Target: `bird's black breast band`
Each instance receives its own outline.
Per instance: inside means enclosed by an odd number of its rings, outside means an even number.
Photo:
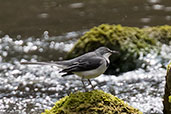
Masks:
[[[108,63],[110,62],[105,59],[106,63],[106,67],[108,67],[110,63]]]

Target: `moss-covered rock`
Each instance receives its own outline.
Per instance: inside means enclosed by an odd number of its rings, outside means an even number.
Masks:
[[[110,94],[104,92],[100,90],[93,90],[95,91],[85,92],[77,92],[68,96],[66,96],[58,101],[57,101],[55,105],[52,109],[48,110],[44,110],[46,111],[41,114],[143,114],[139,110],[132,107],[127,104],[123,101],[116,97]]]
[[[167,25],[163,26],[150,27],[141,29],[144,30],[142,31],[148,34],[148,36],[157,40],[162,43],[167,44],[169,44],[169,41],[171,41],[171,26]]]
[[[138,59],[140,55],[145,54],[145,53],[150,51],[150,49],[154,49],[154,46],[158,45],[156,44],[157,40],[150,37],[149,36],[148,34],[143,32],[143,30],[135,27],[123,27],[120,25],[110,25],[104,24],[97,27],[92,28],[91,30],[86,33],[80,38],[72,49],[69,53],[67,57],[68,59],[71,58],[78,56],[86,52],[92,51],[101,46],[105,46],[110,48],[111,49],[120,51],[120,55],[114,56],[111,57],[111,61],[110,68],[114,69],[109,73],[123,72],[135,69],[136,68],[141,66],[143,62],[139,60]]]
[[[144,62],[142,60],[138,59],[140,56],[144,56],[152,50],[154,50],[158,52],[160,51],[160,42],[164,43],[168,43],[169,40],[170,42],[171,36],[171,26],[164,26],[156,27],[142,28],[142,29],[135,27],[124,27],[120,25],[111,25],[103,24],[101,25],[93,28],[89,31],[84,34],[77,42],[70,52],[68,53],[67,58],[68,59],[78,56],[86,52],[92,51],[101,46],[105,46],[110,48],[111,49],[120,51],[120,55],[115,55],[111,57],[112,62],[111,63],[110,68],[112,68],[114,72],[110,73],[123,72],[128,71],[137,68],[141,67]]]

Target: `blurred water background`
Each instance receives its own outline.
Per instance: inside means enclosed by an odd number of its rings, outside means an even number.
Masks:
[[[119,24],[127,26],[145,27],[149,26],[166,25],[164,24],[171,25],[171,0],[99,0],[84,1],[80,0],[29,0],[25,1],[21,0],[0,0],[0,114],[38,114],[47,109],[51,108],[56,101],[71,92],[79,91],[83,91],[81,82],[79,77],[73,75],[68,77],[61,77],[58,71],[61,70],[56,67],[46,66],[29,66],[20,65],[20,61],[53,61],[62,60],[64,56],[73,46],[76,41],[88,30],[93,27],[104,23],[113,24]],[[150,63],[146,70],[140,68],[135,70],[120,74],[119,76],[111,75],[102,75],[98,78],[92,79],[93,84],[96,85],[96,89],[101,89],[114,95],[124,100],[129,104],[139,109],[146,114],[162,114],[163,107],[162,103],[162,99],[164,92],[166,65],[168,64],[171,54],[171,46],[163,44],[160,56],[155,53],[149,53],[145,58],[140,58]]]

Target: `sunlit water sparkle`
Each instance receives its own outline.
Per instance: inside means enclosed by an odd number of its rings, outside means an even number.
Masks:
[[[49,50],[53,54],[51,55],[60,57],[60,55],[54,53],[64,53],[64,54],[70,50],[76,40],[77,39],[73,39],[81,34],[80,33],[72,32],[67,34],[63,36],[53,37],[49,37],[46,31],[43,39],[37,38],[33,38],[31,37],[25,40],[18,39],[14,40],[8,36],[4,36],[0,41],[0,106],[0,112],[5,113],[13,113],[22,114],[31,113],[36,114],[41,112],[45,109],[49,109],[53,106],[56,101],[72,92],[78,91],[84,91],[79,77],[73,75],[66,77],[61,77],[61,74],[59,74],[60,69],[54,66],[44,66],[34,65],[36,66],[28,65],[21,65],[19,61],[38,61],[47,60],[45,59],[47,56],[50,61],[52,57],[46,54]],[[149,54],[145,57],[139,57],[149,63],[149,65],[146,70],[140,68],[136,70],[127,72],[119,75],[120,76],[110,75],[102,75],[94,79],[92,79],[92,83],[96,86],[96,89],[101,89],[106,92],[113,94],[122,99],[132,106],[137,108],[146,114],[162,114],[163,105],[162,104],[162,99],[164,92],[166,69],[162,66],[167,64],[171,53],[171,48],[167,45],[163,45],[162,48],[161,57],[154,53]],[[90,86],[87,87],[90,89]]]

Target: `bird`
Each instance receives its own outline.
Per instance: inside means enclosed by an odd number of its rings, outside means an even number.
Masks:
[[[107,69],[110,63],[109,57],[113,54],[117,54],[120,52],[112,50],[106,47],[102,46],[93,51],[89,52],[75,58],[67,60],[60,61],[54,62],[21,62],[21,64],[25,64],[40,65],[53,65],[61,67],[63,69],[58,73],[65,73],[61,75],[63,76],[61,77],[69,76],[67,75],[75,74],[80,77],[81,77],[81,79],[84,89],[87,91],[84,81],[86,78],[94,91],[94,87],[91,82],[90,79],[95,78],[99,76],[104,73]]]

